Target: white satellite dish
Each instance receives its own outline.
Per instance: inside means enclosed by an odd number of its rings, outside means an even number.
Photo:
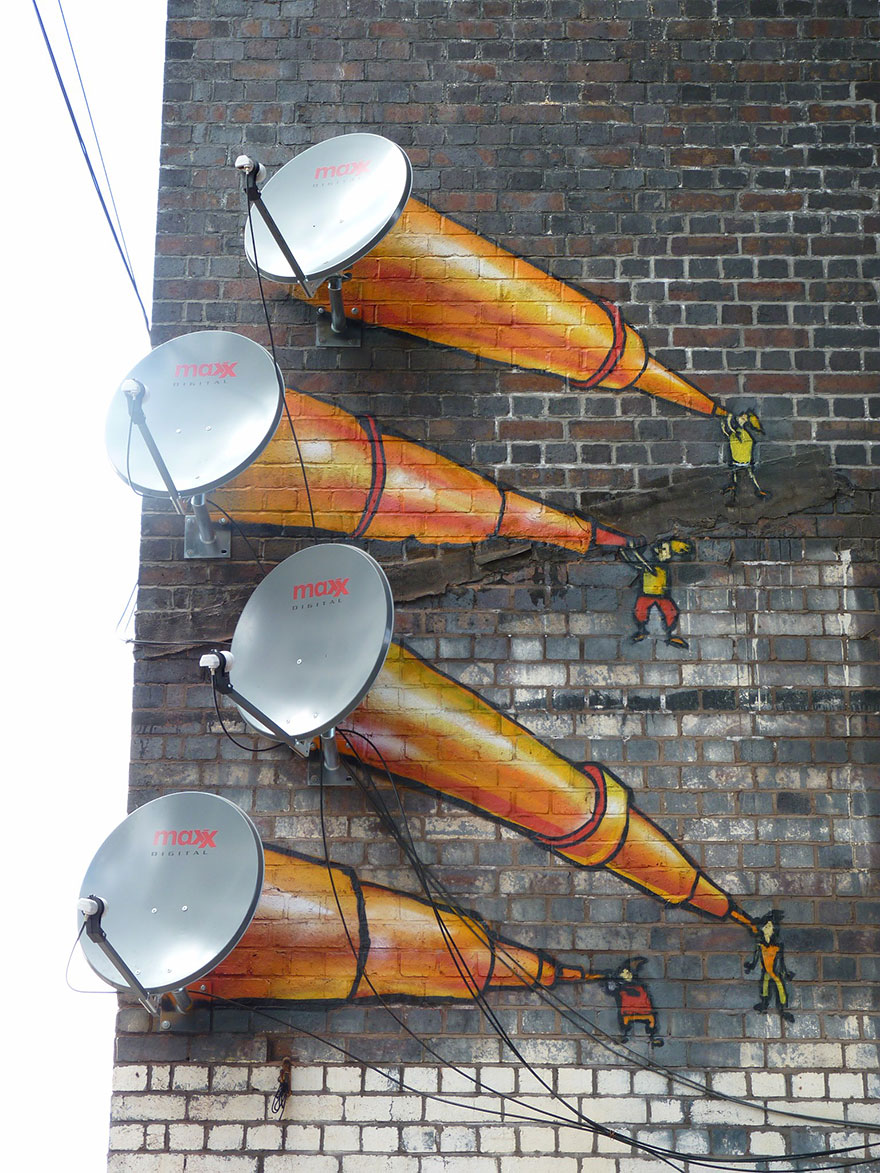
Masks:
[[[281,284],[299,283],[309,297],[314,291],[308,287],[329,278],[333,332],[345,333],[345,319],[341,293],[342,272],[369,252],[398,221],[412,189],[412,166],[401,147],[384,137],[363,132],[335,137],[307,149],[282,167],[259,191],[256,186],[265,169],[245,155],[236,160],[236,167],[246,174],[248,199],[256,205],[261,217],[252,217],[244,232],[245,252],[252,266]]]
[[[203,495],[234,478],[260,454],[274,434],[283,408],[284,382],[276,363],[263,347],[244,336],[226,331],[202,331],[182,336],[155,348],[132,369],[118,387],[107,414],[106,443],[111,461],[120,477],[141,495],[168,497],[182,514],[182,498],[192,500],[194,516],[187,519],[187,556],[219,556],[216,551],[198,549],[198,536],[208,545],[212,530]]]
[[[82,947],[89,965],[106,983],[120,990],[131,989],[154,1014],[159,1010],[156,995],[173,990],[181,1003],[183,988],[212,970],[234,948],[252,920],[262,887],[264,866],[262,843],[252,820],[231,801],[210,793],[184,792],[163,796],[137,809],[113,831],[95,854],[82,883],[78,908]]]
[[[203,657],[201,663],[212,671],[217,688],[236,703],[245,720],[258,732],[278,737],[300,752],[316,737],[321,737],[326,771],[338,769],[334,729],[363,699],[383,666],[393,632],[393,598],[385,573],[375,560],[359,548],[341,543],[326,543],[299,551],[282,562],[259,584],[247,602],[235,629],[230,653],[215,652]]]

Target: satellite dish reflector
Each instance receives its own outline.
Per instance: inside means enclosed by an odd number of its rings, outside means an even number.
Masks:
[[[99,922],[109,944],[149,995],[178,990],[211,971],[237,944],[253,918],[263,884],[264,860],[261,841],[252,820],[231,801],[209,793],[182,792],[155,799],[132,813],[105,840],[90,864],[80,889],[81,907],[95,896],[103,905]],[[84,932],[80,942],[89,965],[104,981],[120,990],[132,987],[99,945]],[[83,930],[84,912],[79,911],[79,929]]]
[[[234,633],[229,678],[231,687],[292,740],[308,740],[331,730],[359,704],[375,680],[385,660],[393,628],[393,597],[384,571],[372,557],[356,547],[335,543],[309,547],[285,559],[258,585],[245,606]],[[259,732],[273,734],[240,705],[243,718]]]
[[[338,274],[368,253],[396,223],[409,197],[412,185],[412,166],[401,148],[384,137],[366,133],[355,133],[332,138],[303,151],[279,170],[261,189],[261,200],[307,280],[317,282]],[[258,216],[250,217],[257,249],[255,258],[250,225],[245,226],[244,240],[246,254],[252,266],[281,284],[291,284],[300,279],[284,255],[267,224]]]
[[[107,419],[106,440],[109,456],[119,476],[137,491],[150,496],[173,496],[140,427],[134,426],[129,401],[131,383],[143,387],[140,403],[147,426],[179,498],[198,496],[234,478],[260,454],[275,432],[283,406],[284,380],[271,356],[262,346],[244,336],[226,331],[203,331],[182,336],[157,347],[131,370],[112,400]]]

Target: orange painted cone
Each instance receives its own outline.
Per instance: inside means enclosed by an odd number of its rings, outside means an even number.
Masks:
[[[596,763],[576,767],[474,693],[394,643],[372,691],[347,723],[366,736],[352,741],[364,761],[381,769],[384,763],[400,778],[440,793],[522,831],[552,851],[585,867],[605,867],[665,902],[683,905],[721,919],[731,913],[732,902],[661,830],[635,808],[629,791],[615,776]]]
[[[458,912],[405,893],[360,881],[352,869],[299,854],[266,849],[266,880],[255,918],[236,948],[210,975],[190,988],[195,995],[209,993],[232,999],[244,998],[331,1002],[370,997],[473,998],[489,988],[513,986],[550,986],[560,982],[596,979],[579,967],[561,966],[542,951],[527,948],[493,934],[477,916]]]
[[[633,388],[705,415],[722,411],[711,398],[649,356],[640,335],[622,319],[619,309],[608,302],[560,281],[412,198],[397,224],[371,252],[352,267],[352,280],[345,285],[346,305],[359,307],[362,320],[503,363],[566,377],[580,385],[614,392]],[[325,286],[314,301],[328,305]]]
[[[317,527],[352,536],[396,540],[412,536],[427,544],[477,543],[495,536],[542,542],[584,554],[596,546],[622,547],[630,538],[585,516],[563,511],[496,484],[481,475],[414,442],[383,434],[372,417],[360,418],[296,391],[287,391],[287,403],[296,427]],[[214,496],[237,520],[283,526],[308,527],[312,521],[299,458],[285,421],[257,462]]]

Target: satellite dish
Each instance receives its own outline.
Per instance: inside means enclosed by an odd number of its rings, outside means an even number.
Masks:
[[[385,661],[393,629],[393,599],[386,576],[376,560],[358,548],[335,542],[302,549],[278,565],[257,587],[246,604],[233,635],[229,679],[233,691],[271,720],[276,730],[269,729],[240,704],[241,716],[261,733],[283,732],[287,740],[306,741],[327,733],[354,710],[367,693]]]
[[[89,901],[99,901],[100,930],[123,965],[122,971],[105,948],[86,931],[80,939],[89,966],[109,985],[151,995],[180,989],[211,971],[236,945],[252,920],[262,888],[264,865],[262,844],[252,820],[231,801],[210,793],[180,792],[153,800],[132,813],[105,840],[90,864],[80,890],[79,929],[87,928]]]
[[[409,197],[412,185],[412,166],[401,148],[384,137],[367,133],[354,133],[329,139],[306,150],[282,167],[261,189],[260,199],[307,281],[316,283],[340,273],[368,253],[396,223]],[[256,246],[256,258],[249,225],[244,228],[245,252],[252,266],[281,284],[291,284],[302,278],[290,264],[267,223],[257,216],[251,218]]]
[[[202,494],[234,478],[262,452],[277,427],[283,404],[284,383],[279,369],[265,348],[245,337],[228,331],[203,331],[182,336],[157,347],[131,370],[111,401],[106,428],[106,442],[111,461],[120,477],[138,492],[153,496],[173,496],[141,427],[133,425],[130,403],[132,382],[144,389],[140,401],[147,427],[178,497],[187,498]]]

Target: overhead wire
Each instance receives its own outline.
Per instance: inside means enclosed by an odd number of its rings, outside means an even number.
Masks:
[[[151,329],[149,318],[134,275],[128,256],[112,219],[68,94],[52,45],[36,0],[31,0],[54,72],[95,191],[118,252],[140,308],[148,335]]]

